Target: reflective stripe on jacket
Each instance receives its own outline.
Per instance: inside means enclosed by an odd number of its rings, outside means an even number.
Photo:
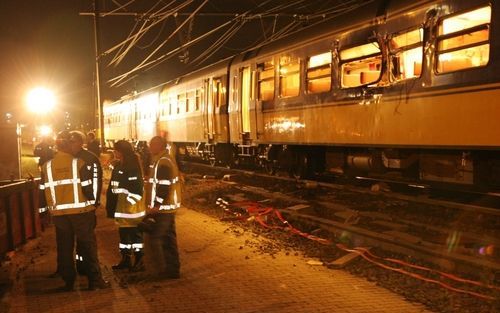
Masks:
[[[161,213],[166,213],[173,212],[181,206],[181,187],[179,173],[178,169],[174,161],[169,157],[167,150],[160,155],[154,156],[146,184],[147,201],[148,207],[153,208],[155,207],[159,209]]]
[[[44,192],[46,203],[46,209],[50,210],[52,215],[76,214],[91,211],[95,209],[94,205],[95,203],[92,190],[91,172],[87,170],[82,160],[75,158],[70,154],[59,151],[52,160],[49,161],[43,166],[42,173],[43,178],[40,187]]]
[[[102,168],[99,160],[97,156],[93,153],[85,149],[81,149],[76,155],[76,156],[84,161],[87,168],[92,174],[92,187],[94,198],[96,201],[96,206],[100,205],[100,198],[102,187]]]

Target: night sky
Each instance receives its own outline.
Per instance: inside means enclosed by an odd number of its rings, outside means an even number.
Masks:
[[[17,116],[21,116],[25,110],[24,101],[27,91],[37,85],[42,85],[53,90],[56,94],[60,111],[68,110],[77,111],[82,108],[93,108],[92,84],[93,68],[88,66],[93,62],[93,45],[92,21],[90,17],[82,17],[78,15],[81,5],[78,1],[50,0],[1,0],[0,5],[2,16],[0,27],[0,63],[1,67],[0,76],[0,104],[2,112],[12,112]]]

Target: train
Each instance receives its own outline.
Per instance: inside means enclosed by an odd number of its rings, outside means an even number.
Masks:
[[[298,178],[306,178],[322,173],[351,176],[376,177],[413,182],[497,190],[500,185],[500,22],[500,3],[493,1],[464,0],[418,1],[369,1],[361,8],[263,46],[230,57],[142,92],[108,103],[104,106],[105,138],[110,142],[117,140],[146,141],[154,135],[167,136],[184,158],[204,160],[214,165],[237,166],[244,163],[256,164],[272,174],[281,169]]]

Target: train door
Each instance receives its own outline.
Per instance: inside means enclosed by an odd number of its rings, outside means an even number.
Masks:
[[[215,109],[213,98],[214,92],[214,88],[216,88],[214,85],[214,81],[207,78],[204,82],[204,87],[205,91],[204,96],[205,97],[204,102],[205,107],[204,114],[205,129],[208,141],[213,141],[215,133],[214,127],[215,123],[214,119]]]
[[[250,112],[251,90],[251,71],[249,67],[245,67],[240,70],[241,72],[240,96],[240,100],[241,108],[240,106],[241,120],[241,132],[243,141],[248,140],[250,135],[251,129],[251,116]]]
[[[213,138],[220,137],[221,133],[221,121],[220,117],[223,112],[220,112],[221,106],[224,102],[223,97],[223,84],[221,78],[217,78],[212,80],[213,84],[212,89],[212,109],[213,131]]]
[[[129,140],[134,140],[137,136],[137,128],[138,118],[141,118],[140,117],[137,112],[137,107],[135,101],[131,101],[128,106],[128,109],[126,118],[127,119],[123,121],[128,125],[129,133]]]

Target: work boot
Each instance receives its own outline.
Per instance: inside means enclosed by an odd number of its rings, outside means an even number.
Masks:
[[[78,260],[76,262],[76,269],[78,274],[82,276],[88,275],[87,274],[86,267],[84,261]]]
[[[121,261],[117,264],[112,266],[112,269],[116,270],[127,269],[127,268],[130,269],[132,265],[131,262],[131,251],[129,250],[122,250],[121,253],[122,257]]]
[[[140,272],[145,271],[145,267],[144,263],[143,256],[144,255],[142,251],[136,251],[134,254],[135,257],[134,264],[130,269],[130,272]]]
[[[111,286],[110,282],[103,279],[104,278],[100,278],[96,280],[91,280],[89,281],[88,290],[90,290],[107,289],[111,287]]]

